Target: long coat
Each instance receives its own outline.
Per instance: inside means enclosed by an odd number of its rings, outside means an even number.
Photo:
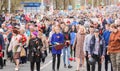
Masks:
[[[42,45],[43,47],[42,40],[38,38],[31,38],[29,42],[28,49],[29,47],[29,60],[32,62],[40,62],[41,60],[42,55],[41,51]]]
[[[76,57],[81,58],[81,57],[84,58],[84,53],[83,48],[85,36],[85,34],[80,34],[79,31],[76,35],[75,41],[73,46],[76,50]]]

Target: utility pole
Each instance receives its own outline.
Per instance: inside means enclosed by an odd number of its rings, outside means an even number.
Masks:
[[[85,0],[85,7],[86,9],[87,0]]]
[[[8,11],[10,14],[11,10],[11,0],[8,0]]]
[[[94,6],[94,0],[92,0],[92,9]]]
[[[44,13],[45,6],[44,5],[44,0],[41,0],[41,8],[40,6],[42,13]]]

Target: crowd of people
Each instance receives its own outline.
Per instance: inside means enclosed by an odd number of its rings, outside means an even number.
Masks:
[[[91,8],[86,9],[82,10],[62,11],[55,10],[52,14],[44,13],[28,13],[26,14],[22,12],[14,13],[2,13],[0,16],[0,68],[3,69],[3,67],[7,65],[6,61],[10,60],[11,62],[15,63],[15,70],[18,71],[20,66],[18,65],[26,63],[28,61],[30,61],[30,71],[34,71],[34,66],[36,63],[36,67],[37,71],[40,71],[40,63],[42,62],[44,63],[46,58],[48,54],[52,54],[52,61],[53,59],[52,66],[52,71],[61,71],[59,70],[61,63],[61,57],[63,57],[63,60],[64,68],[71,68],[75,65],[71,65],[72,60],[76,62],[77,68],[76,66],[76,71],[82,71],[81,68],[85,66],[86,66],[87,71],[95,71],[96,62],[98,65],[98,71],[102,70],[101,66],[104,61],[105,61],[105,68],[104,66],[105,71],[108,71],[108,64],[111,63],[111,71],[120,71],[120,6],[103,6],[105,7]],[[57,60],[57,68],[55,68],[56,66],[56,58]],[[86,65],[84,65],[85,59],[86,61]]]

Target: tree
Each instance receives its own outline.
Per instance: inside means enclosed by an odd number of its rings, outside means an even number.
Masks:
[[[2,12],[3,8],[6,12],[7,10],[8,3],[7,0],[2,0],[1,3],[0,9]]]

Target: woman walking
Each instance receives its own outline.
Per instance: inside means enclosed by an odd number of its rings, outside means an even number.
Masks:
[[[77,70],[75,71],[79,71],[80,69],[80,67],[82,67],[84,63],[84,53],[83,48],[85,36],[85,28],[83,26],[79,26],[79,29],[77,34],[76,35],[75,41],[73,47],[73,49],[76,48],[76,56],[77,66]]]
[[[31,71],[34,71],[34,66],[36,62],[36,67],[37,71],[40,71],[40,65],[42,54],[41,50],[43,46],[42,40],[41,39],[37,37],[37,33],[35,32],[31,32],[31,37],[29,41],[28,50],[29,48],[29,55],[30,65]]]
[[[70,59],[69,61],[70,55],[70,38],[69,27],[67,26],[66,25],[63,33],[64,35],[65,43],[64,41],[65,47],[63,49],[63,56],[64,66],[66,69],[66,61],[67,59],[68,67],[68,68],[72,68],[72,66],[70,64]]]
[[[13,58],[16,66],[15,69],[17,71],[19,70],[19,64],[20,60],[19,62],[21,49],[22,46],[20,42],[18,41],[22,40],[19,38],[21,37],[19,33],[21,32],[17,31],[20,29],[18,28],[20,27],[16,26],[15,27],[13,30],[13,35],[9,46],[8,51],[9,53],[12,49],[13,54]]]
[[[57,46],[58,45],[64,44],[64,36],[61,32],[60,34],[60,27],[56,26],[55,28],[55,32],[52,36],[51,41],[52,45],[55,45]],[[62,48],[57,50],[55,46],[54,46],[52,48],[52,49],[53,62],[52,63],[52,70],[55,71],[55,66],[56,58],[57,56],[57,71],[59,71],[60,63],[61,52]]]
[[[76,27],[73,24],[71,28],[71,31],[70,31],[70,46],[71,46],[71,57],[74,57],[75,58],[75,47],[74,50],[72,50],[72,46],[73,46],[75,40],[75,37],[76,37]],[[74,51],[74,54],[73,54]],[[74,56],[73,56],[74,55]]]

